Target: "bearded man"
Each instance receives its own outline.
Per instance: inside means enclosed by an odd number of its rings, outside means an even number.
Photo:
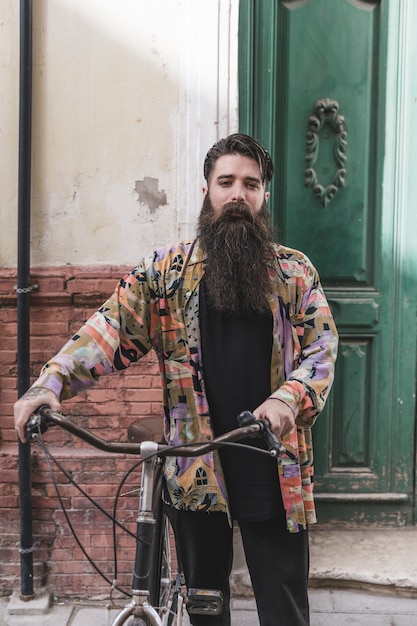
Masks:
[[[305,626],[309,624],[308,583],[309,554],[307,525],[316,521],[312,490],[312,458],[311,427],[323,407],[331,387],[337,348],[337,332],[316,270],[303,253],[275,243],[267,206],[269,193],[266,189],[274,170],[269,153],[252,137],[236,133],[216,143],[207,154],[204,165],[206,183],[196,239],[157,250],[120,281],[113,295],[44,367],[38,380],[15,405],[15,425],[20,437],[24,438],[24,425],[36,407],[46,404],[59,411],[60,402],[92,386],[101,375],[124,369],[153,348],[160,361],[165,415],[165,436],[170,445],[209,440],[236,427],[236,417],[242,410],[251,410],[257,419],[266,419],[286,448],[282,465],[255,450],[225,449],[196,458],[169,458],[165,463],[164,503],[174,529],[178,554],[188,587],[221,590],[224,600],[221,615],[189,615],[193,626],[230,626],[230,593],[229,580],[232,564],[233,521],[239,525],[261,626]],[[247,442],[254,448],[263,444],[253,439]]]

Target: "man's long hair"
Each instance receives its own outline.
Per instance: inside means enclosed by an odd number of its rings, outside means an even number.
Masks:
[[[211,305],[220,312],[250,315],[269,312],[270,308],[268,302],[273,274],[271,259],[274,255],[274,236],[266,201],[259,212],[253,212],[249,206],[243,203],[228,203],[219,215],[213,210],[208,192],[207,192],[199,218],[197,235],[206,256],[204,280]]]

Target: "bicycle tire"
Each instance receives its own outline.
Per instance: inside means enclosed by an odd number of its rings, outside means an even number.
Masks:
[[[178,604],[178,592],[175,592],[175,583],[172,565],[170,524],[167,516],[165,513],[162,498],[163,462],[156,464],[155,472],[153,496],[153,512],[155,519],[155,539],[152,558],[152,564],[150,576],[150,602],[152,606],[156,607],[161,616],[165,615],[165,620],[166,626],[180,623],[176,615]]]

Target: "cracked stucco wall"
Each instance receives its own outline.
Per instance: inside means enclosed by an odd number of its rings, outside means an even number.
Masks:
[[[121,4],[110,0],[46,0],[33,5],[33,96],[31,266],[109,264],[134,264],[145,252],[192,232],[201,204],[202,162],[205,152],[219,136],[236,129],[237,95],[237,0],[124,0]],[[0,162],[2,185],[0,244],[0,267],[15,267],[17,258],[17,165],[19,85],[19,4],[14,0],[2,0],[0,7]],[[225,67],[230,68],[231,80],[225,80]]]

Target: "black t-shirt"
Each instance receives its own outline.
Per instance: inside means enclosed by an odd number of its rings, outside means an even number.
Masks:
[[[200,289],[200,324],[204,378],[214,433],[218,436],[238,427],[237,418],[240,412],[257,408],[271,393],[270,378],[272,343],[272,314],[263,314],[250,316],[220,313],[211,307],[203,280]],[[219,451],[225,478],[232,517],[237,520],[252,521],[269,519],[282,511],[282,506],[276,460],[260,453],[223,446]],[[265,447],[263,439],[256,437],[245,441],[253,446]]]

